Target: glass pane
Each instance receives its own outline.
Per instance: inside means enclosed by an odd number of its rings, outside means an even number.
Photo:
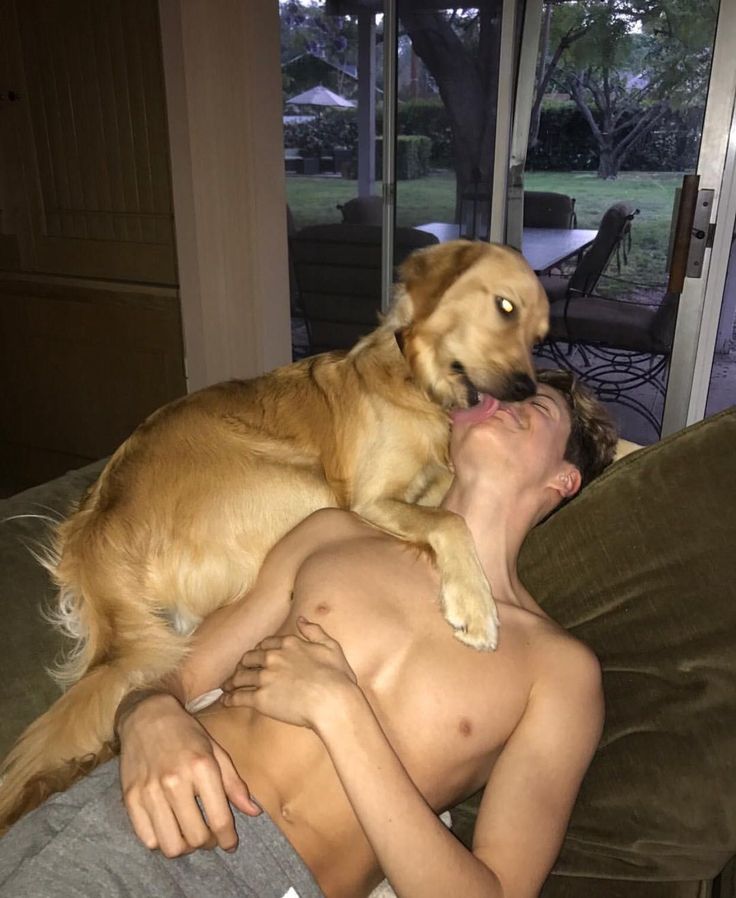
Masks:
[[[558,319],[556,346],[563,348],[555,360],[574,366],[610,405],[625,437],[644,444],[659,438],[667,372],[666,357],[657,348],[672,338],[677,298],[667,297],[668,253],[675,195],[684,174],[696,171],[717,15],[717,3],[679,0],[671,4],[545,3],[525,178],[525,221],[544,228],[548,193],[574,200],[575,227],[601,231],[597,258],[588,257],[588,272],[573,257],[542,275]],[[623,202],[633,218],[617,227],[600,228],[608,209]],[[571,285],[591,297],[568,307],[569,319],[564,322],[560,304],[571,297]],[[572,347],[560,338],[564,327],[574,340]],[[584,337],[597,329],[598,341],[590,345]],[[637,346],[638,354],[622,348]]]
[[[726,280],[710,380],[706,409],[706,415],[714,414],[736,404],[736,243],[732,243],[728,272]],[[727,223],[719,221],[719,226],[725,227]]]
[[[458,237],[488,239],[494,150],[502,3],[497,0],[482,0],[470,3],[399,1],[398,96],[397,123],[397,227],[421,228],[441,241]]]
[[[280,0],[281,51],[284,104],[284,159],[289,222],[293,358],[328,349],[347,348],[377,325],[380,306],[381,213],[381,184],[375,180],[375,98],[380,95],[382,65],[375,34],[380,35],[380,3]]]

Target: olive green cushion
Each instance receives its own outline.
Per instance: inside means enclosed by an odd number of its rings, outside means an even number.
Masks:
[[[732,409],[619,461],[586,491],[532,533],[524,545],[520,568],[525,585],[550,614],[596,652],[603,667],[607,712],[603,739],[582,788],[555,872],[562,874],[630,880],[695,881],[714,878],[736,850],[736,409]]]
[[[554,875],[547,880],[539,898],[712,898],[712,894],[708,883],[698,881],[692,882],[663,882],[620,880],[605,880]],[[720,898],[728,898],[725,894]]]
[[[0,756],[4,756],[22,730],[45,710],[61,692],[46,670],[58,658],[64,640],[43,617],[43,611],[50,607],[53,591],[48,575],[34,555],[48,546],[50,523],[64,516],[98,475],[104,462],[98,462],[0,502],[0,612],[3,634],[0,644]]]

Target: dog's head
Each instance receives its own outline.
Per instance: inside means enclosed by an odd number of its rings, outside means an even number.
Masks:
[[[504,401],[521,400],[535,393],[536,385],[531,350],[534,343],[547,335],[549,311],[547,297],[536,275],[517,251],[501,245],[458,240],[433,246],[414,252],[402,265],[396,302],[385,323],[393,328],[415,380],[434,401],[446,408],[465,408],[479,402],[485,393]]]

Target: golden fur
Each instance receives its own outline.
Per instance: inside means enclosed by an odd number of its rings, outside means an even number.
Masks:
[[[187,633],[210,612],[247,592],[268,549],[286,532],[314,510],[328,506],[351,508],[390,532],[432,549],[442,574],[441,605],[460,639],[480,649],[496,645],[495,607],[463,520],[455,515],[420,507],[438,504],[448,485],[448,409],[467,406],[470,385],[503,399],[523,398],[534,390],[530,347],[547,332],[547,300],[537,279],[518,253],[495,245],[457,241],[418,251],[404,264],[395,302],[385,322],[348,353],[326,353],[279,369],[251,381],[220,384],[180,399],[151,415],[116,452],[75,513],[58,527],[52,570],[60,591],[57,619],[78,645],[59,676],[72,687],[24,733],[3,764],[0,791],[0,831],[55,790],[63,789],[107,751],[116,705],[128,690],[155,681],[177,666],[187,648]]]

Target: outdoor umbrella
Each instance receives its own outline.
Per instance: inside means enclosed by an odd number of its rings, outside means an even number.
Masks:
[[[313,87],[287,100],[287,105],[305,105],[322,107],[345,108],[354,108],[356,104],[352,101],[332,91],[320,84]]]

